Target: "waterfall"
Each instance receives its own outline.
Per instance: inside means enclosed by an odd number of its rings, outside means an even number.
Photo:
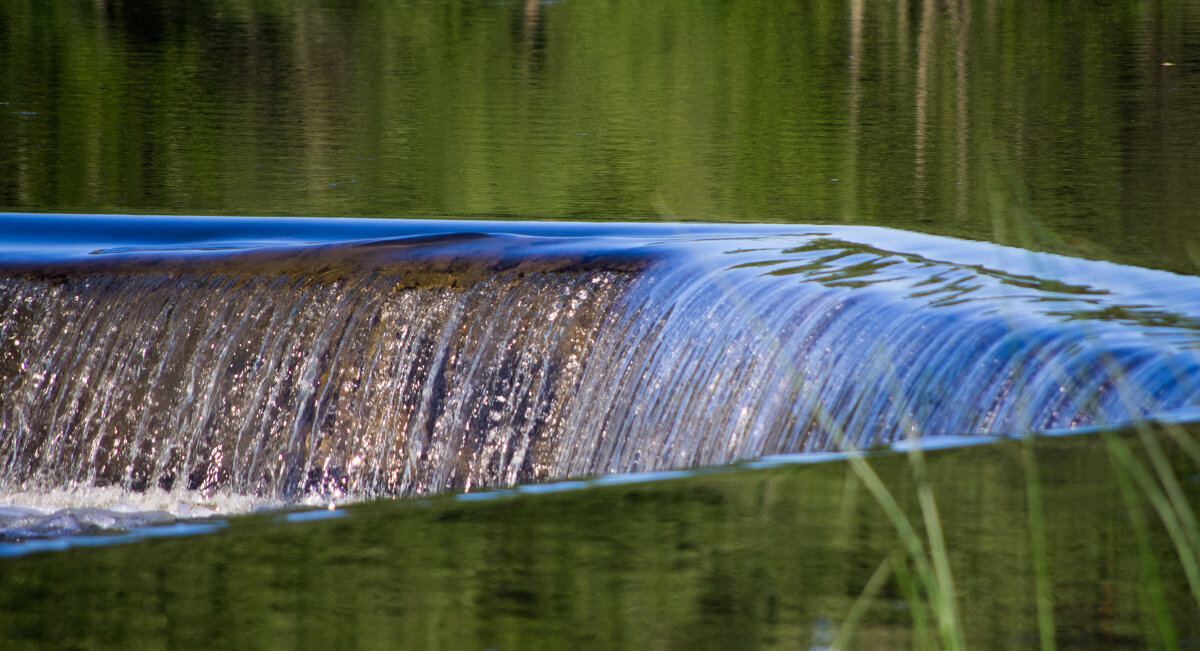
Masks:
[[[1200,405],[1200,279],[956,240],[862,227],[560,225],[556,224],[5,216],[0,283],[0,490],[51,490],[67,485],[237,493],[290,501],[311,493],[359,496],[421,494],[597,474],[717,464],[769,454],[884,444],[907,436],[1010,434],[1123,423]]]

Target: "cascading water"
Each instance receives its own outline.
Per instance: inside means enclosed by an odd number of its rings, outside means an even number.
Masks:
[[[303,490],[338,488],[388,494],[433,491],[476,484],[508,484],[531,477],[527,468],[543,444],[537,435],[556,424],[589,352],[598,314],[609,306],[624,277],[603,271],[492,278],[466,289],[397,289],[389,276],[327,282],[285,278],[210,275],[86,277],[54,285],[22,279],[0,282],[14,335],[6,352],[4,438],[5,480],[49,488],[69,482],[122,486],[135,490],[184,482],[193,490],[224,490],[289,498]],[[351,480],[352,486],[325,483]]]
[[[656,267],[635,280],[601,332],[568,427],[573,436],[556,454],[556,475],[575,475],[712,464],[776,453],[873,446],[915,435],[1011,434],[1124,423],[1196,404],[1200,396],[1200,320],[1144,301],[1156,298],[996,271],[979,265],[942,261],[821,235],[754,239],[753,245],[718,241],[694,244],[692,263]],[[1164,295],[1197,296],[1192,278],[1073,260],[1074,273],[1135,283]],[[1026,253],[1027,263],[1063,263],[1063,259]],[[847,236],[882,235],[854,228]],[[958,243],[968,253],[986,246]]]
[[[429,493],[596,474],[717,464],[774,453],[876,445],[913,435],[1005,434],[1121,423],[1200,405],[1200,279],[884,229],[812,227],[708,227],[551,224],[31,217],[6,215],[0,286],[0,491],[28,494],[88,485],[132,492],[186,490],[292,501],[314,494],[362,497]]]

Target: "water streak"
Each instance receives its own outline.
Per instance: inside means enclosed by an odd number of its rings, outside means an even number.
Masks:
[[[10,254],[0,290],[0,486],[9,495],[91,487],[297,501],[313,495],[347,498],[466,490],[598,474],[657,471],[780,454],[888,444],[911,436],[1008,434],[1122,423],[1200,405],[1200,304],[1200,279],[881,229],[795,229],[783,234],[760,227],[673,227],[677,232],[565,225],[557,237],[544,225],[493,223],[404,225],[383,238],[378,224],[341,223],[341,242],[329,236],[329,222],[313,221],[307,236],[265,223],[201,240],[149,241],[111,236],[86,238],[59,253],[32,245],[36,265]]]

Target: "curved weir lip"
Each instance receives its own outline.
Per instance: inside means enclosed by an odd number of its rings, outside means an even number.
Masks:
[[[71,548],[90,547],[99,547],[139,542],[156,538],[173,538],[218,533],[228,526],[225,519],[207,519],[196,521],[178,521],[163,525],[147,525],[136,527],[122,533],[114,533],[102,535],[69,535],[61,537],[34,538],[17,542],[0,542],[0,558],[21,556],[43,552],[64,551]]]
[[[497,234],[543,238],[664,238],[756,233],[775,234],[781,230],[772,225],[668,224],[604,222],[578,222],[381,219],[347,218],[204,217],[136,215],[86,215],[19,213],[0,213],[0,263],[6,266],[84,260],[96,254],[163,253],[240,250],[335,244],[418,243],[420,238],[457,237],[467,234]],[[810,230],[801,226],[794,231],[803,235]]]
[[[1191,288],[1193,277],[1166,272],[997,245],[904,231],[885,227],[787,224],[500,221],[427,219],[306,218],[0,213],[0,273],[44,269],[60,264],[146,254],[185,258],[199,254],[294,249],[339,245],[386,248],[461,243],[508,236],[533,249],[560,246],[575,253],[589,246],[603,249],[662,248],[684,242],[710,256],[743,254],[764,249],[761,241],[792,237],[821,238],[866,246],[879,251],[919,256],[922,260],[1000,273],[1010,278],[1052,280],[1067,287],[1090,288],[1097,294],[1135,294],[1149,302],[1183,308],[1191,316],[1200,317],[1200,295],[1182,290]],[[714,265],[731,266],[735,264],[714,261]]]
[[[1200,419],[1200,278],[876,227],[838,226],[110,216],[2,214],[0,223],[0,352],[1,484],[47,490],[66,485],[227,492],[286,503],[455,492],[470,500],[681,476],[727,465],[749,467],[837,460],[844,442],[869,450],[940,449],[1026,435],[1088,432],[1134,422]],[[600,478],[558,486],[553,480],[588,476]]]

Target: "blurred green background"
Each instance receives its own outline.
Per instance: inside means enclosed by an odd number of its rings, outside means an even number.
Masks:
[[[983,1],[650,2],[639,0],[571,0],[544,2],[310,0],[274,1],[26,0],[0,3],[0,209],[14,211],[557,219],[843,222],[892,226],[1196,273],[1200,264],[1200,8],[1194,0],[1032,3]]]
[[[567,0],[543,2],[328,0],[15,0],[0,2],[0,211],[50,212],[842,223],[880,225],[1200,274],[1200,2],[1196,0],[1014,2],[1010,0],[746,1]],[[853,641],[865,648],[921,646],[936,609],[918,592],[914,555],[847,464],[833,463],[471,504],[440,497],[428,507],[409,501],[363,505],[343,519],[299,525],[268,515],[233,520],[223,533],[4,560],[0,565],[0,647],[738,648],[828,646],[865,590],[869,596]],[[1198,567],[1196,426],[1172,433],[1171,466],[1153,467],[1098,436],[1042,441],[1035,452],[1016,443],[933,455],[930,468],[968,644],[996,648],[1033,647],[1048,630],[1062,647],[1195,646],[1200,598],[1180,567]],[[918,500],[923,477],[901,456],[879,459],[880,477],[931,548]],[[1164,528],[1164,512],[1192,526],[1190,547]],[[1038,627],[1037,598],[1049,599],[1050,627]],[[1166,435],[1157,430],[1123,434],[1144,444]]]

